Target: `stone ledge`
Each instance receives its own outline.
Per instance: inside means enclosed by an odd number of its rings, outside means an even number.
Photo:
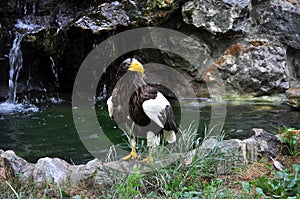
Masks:
[[[300,87],[293,87],[295,88],[290,88],[287,90],[286,91],[287,104],[295,108],[300,109]]]
[[[212,137],[205,140],[199,148],[188,152],[184,154],[175,153],[170,155],[162,160],[157,161],[152,164],[145,164],[138,161],[117,161],[104,163],[97,159],[91,160],[85,164],[77,165],[70,164],[64,160],[57,158],[51,158],[47,157],[39,159],[36,164],[30,163],[19,157],[11,150],[6,151],[0,150],[0,171],[6,171],[11,168],[11,173],[4,173],[4,179],[15,173],[25,180],[32,178],[36,183],[47,182],[58,184],[70,182],[74,184],[78,183],[81,180],[92,176],[103,183],[111,183],[113,174],[116,171],[120,173],[124,173],[133,172],[137,170],[140,172],[149,172],[158,169],[175,162],[181,160],[187,165],[190,164],[195,156],[204,157],[210,150],[220,150],[220,152],[224,154],[224,160],[217,167],[217,172],[221,174],[229,172],[233,166],[238,165],[245,164],[249,162],[257,161],[263,157],[270,159],[270,157],[276,157],[280,152],[281,145],[278,137],[262,129],[253,128],[251,131],[252,136],[248,139],[242,140],[235,139],[219,141]],[[1,160],[7,163],[5,164],[1,164]]]

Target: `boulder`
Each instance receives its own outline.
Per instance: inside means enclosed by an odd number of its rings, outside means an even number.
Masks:
[[[242,142],[245,146],[245,150],[244,153],[247,161],[253,162],[257,161],[262,158],[267,158],[265,159],[269,160],[272,158],[270,157],[274,158],[280,154],[281,148],[281,143],[279,137],[262,129],[257,128],[253,128],[251,131],[252,136],[249,138],[242,141]]]
[[[250,160],[246,153],[246,147],[245,142],[237,139],[224,140],[220,141],[214,137],[210,137],[210,138],[204,140],[200,147],[197,149],[191,151],[186,155],[186,159],[184,160],[185,164],[189,164],[191,163],[194,156],[202,157],[204,158],[209,154],[219,154],[218,157],[223,159],[221,160],[223,161],[219,161],[217,165],[215,165],[215,170],[220,174],[224,174],[228,173],[235,167],[239,165],[243,165],[248,162],[250,161]]]
[[[5,180],[12,179],[16,176],[15,175],[14,171],[10,163],[6,158],[2,157],[0,157],[0,182],[4,181]]]
[[[257,129],[255,128],[251,130],[252,137],[244,140],[233,139],[220,141],[214,137],[210,137],[204,140],[201,146],[197,149],[182,153],[172,153],[162,159],[160,158],[151,164],[146,164],[139,161],[125,161],[121,160],[103,163],[97,159],[91,160],[85,164],[77,165],[70,164],[64,160],[57,158],[51,158],[47,157],[39,159],[36,164],[30,163],[19,157],[12,151],[6,151],[0,150],[0,180],[4,179],[8,176],[14,176],[14,173],[18,173],[20,177],[26,180],[31,179],[38,183],[46,182],[58,184],[69,182],[75,184],[84,179],[91,177],[93,177],[98,183],[109,184],[114,180],[111,177],[114,172],[127,173],[135,172],[137,169],[141,172],[149,172],[155,169],[161,168],[183,159],[185,165],[191,164],[195,155],[201,158],[205,158],[209,154],[218,154],[218,158],[222,158],[222,161],[218,161],[218,165],[213,169],[216,169],[218,173],[223,174],[227,173],[233,168],[238,165],[242,165],[248,162],[258,161],[261,158],[268,158],[275,157],[280,154],[281,144],[278,137],[262,129]]]
[[[287,90],[286,91],[287,104],[295,108],[300,109],[300,87],[296,87],[294,88],[290,88]]]
[[[262,1],[253,6],[253,10],[252,17],[253,22],[256,27],[255,30],[257,32],[269,34],[278,37],[281,41],[283,43],[295,49],[300,49],[300,3],[296,1],[276,0],[269,0],[265,1]]]
[[[263,95],[275,92],[283,92],[287,87],[287,79],[294,79],[299,81],[299,49],[300,43],[299,34],[299,1],[268,0],[264,1],[234,0],[190,0],[186,1],[176,0],[154,1],[101,1],[55,0],[29,0],[25,1],[11,0],[5,0],[0,3],[0,46],[1,50],[0,55],[1,72],[0,85],[0,99],[7,99],[7,94],[9,67],[9,54],[16,32],[26,34],[21,43],[24,63],[18,81],[18,96],[20,100],[25,93],[28,99],[42,98],[42,96],[53,97],[58,91],[65,92],[71,91],[78,69],[88,53],[99,43],[110,36],[119,32],[136,27],[153,26],[159,26],[177,30],[195,38],[199,41],[194,43],[191,39],[181,40],[171,38],[167,40],[162,36],[159,41],[152,41],[164,45],[170,45],[185,52],[202,67],[211,66],[212,58],[216,60],[217,69],[222,72],[221,78],[228,85],[239,93],[258,95]],[[199,67],[189,63],[181,57],[168,52],[161,52],[157,49],[158,54],[140,50],[138,56],[144,58],[145,62],[154,62],[166,64],[177,69],[192,85],[200,97],[209,96],[206,82],[202,82],[202,71]],[[261,34],[276,38],[281,42],[266,40],[266,45],[253,45],[246,42],[248,35],[262,35]],[[236,44],[244,45],[243,57],[234,58],[222,55],[225,49]],[[60,88],[55,89],[55,79],[51,67],[55,63]],[[286,57],[284,44],[288,46],[288,51],[295,51],[295,56]],[[104,79],[100,84],[108,82],[106,87],[111,88],[111,79]],[[284,72],[286,68],[286,61],[290,69],[289,73]],[[110,71],[114,71],[118,64],[114,64]],[[259,36],[258,41],[265,40]]]
[[[251,2],[248,0],[241,0],[237,1],[231,0],[197,0],[193,0],[185,3],[182,8],[182,12],[184,23],[191,24],[198,28],[202,28],[208,31],[213,34],[222,33],[226,33],[230,31],[243,32],[248,32],[249,26],[248,16],[251,9]]]
[[[289,80],[290,88],[296,87],[300,87],[300,50],[293,49],[291,48],[287,48],[287,65],[289,69]]]
[[[106,31],[114,29],[118,26],[127,26],[131,23],[129,17],[124,10],[124,5],[118,2],[119,1],[113,1],[115,2],[108,3],[104,3],[100,5],[95,8],[92,8],[86,12],[85,12],[74,22],[74,26],[79,27],[83,29],[91,30],[95,35],[95,33],[99,34],[101,31],[105,30]]]
[[[12,173],[16,173],[20,174],[19,176],[25,180],[32,179],[38,183],[47,182],[51,183],[60,184],[68,182],[75,184],[82,180],[87,178],[93,175],[95,178],[107,183],[111,182],[110,181],[109,172],[103,168],[103,163],[96,159],[90,161],[84,165],[75,165],[67,163],[66,161],[58,158],[51,158],[47,157],[39,159],[36,164],[30,163],[23,159],[19,157],[11,150],[7,151],[0,150],[0,176],[4,175],[5,178],[8,174],[6,169],[12,167]]]
[[[286,65],[286,50],[284,46],[271,37],[266,37],[260,36],[256,38],[248,38],[232,45],[225,51],[223,55],[204,71],[203,76],[204,81],[208,83],[213,83],[220,78],[221,78],[226,86],[229,93],[232,91],[239,94],[251,94],[254,96],[258,96],[284,92],[288,87],[288,68]]]
[[[215,138],[209,138],[203,141],[202,145],[196,150],[189,152],[185,161],[185,162],[190,163],[192,162],[191,159],[193,156],[197,155],[201,157],[205,157],[209,153],[215,151],[219,154],[223,154],[224,160],[219,163],[216,167],[217,171],[222,174],[227,173],[233,168],[238,165],[242,165],[249,162],[254,162],[258,161],[262,158],[266,158],[268,160],[275,157],[280,154],[281,147],[281,143],[278,136],[268,132],[263,129],[253,128],[250,132],[252,136],[249,138],[242,140],[234,139],[219,141]]]
[[[9,161],[14,172],[15,173],[22,174],[24,178],[25,179],[29,179],[32,175],[33,170],[34,168],[34,164],[30,163],[29,163],[25,160],[24,159],[19,157],[11,150],[6,151],[0,150],[0,157],[2,157],[8,160]]]
[[[137,1],[114,1],[100,4],[97,6],[92,6],[84,12],[73,22],[69,25],[81,28],[84,30],[88,30],[93,32],[94,34],[98,34],[104,31],[116,30],[119,27],[124,27],[140,25],[153,25],[157,23],[161,23],[167,19],[170,14],[174,11],[175,3],[173,0],[165,1],[157,1],[145,3],[144,1],[135,0]]]

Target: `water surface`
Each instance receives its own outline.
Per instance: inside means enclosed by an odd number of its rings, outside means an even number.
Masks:
[[[38,108],[38,112],[31,111],[20,113],[6,114],[8,113],[0,113],[0,149],[6,150],[10,149],[14,150],[16,154],[24,158],[30,162],[36,162],[38,158],[45,157],[58,157],[77,164],[86,162],[93,159],[92,155],[86,150],[79,137],[73,122],[71,102],[67,101],[57,104],[53,104]],[[224,128],[226,134],[226,138],[238,138],[242,139],[250,136],[250,130],[253,128],[263,128],[269,131],[275,131],[275,127],[280,126],[284,126],[300,128],[300,112],[293,109],[283,103],[272,103],[244,101],[244,102],[229,101],[227,104],[226,118]],[[100,121],[101,127],[112,143],[120,147],[125,145],[121,130],[117,129],[114,123],[109,117],[104,103],[97,106],[97,115]],[[199,133],[202,138],[205,126],[207,126],[210,120],[211,108],[210,103],[200,100],[198,105],[190,100],[183,106],[189,111],[199,112],[200,116],[200,122]],[[107,150],[103,149],[99,145],[99,155],[105,159]],[[102,139],[100,138],[91,136],[89,139]]]

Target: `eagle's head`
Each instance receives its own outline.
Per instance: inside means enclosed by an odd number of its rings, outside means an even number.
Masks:
[[[131,71],[141,73],[143,76],[144,72],[144,68],[143,66],[137,59],[133,58],[128,58],[122,62],[118,70],[118,76],[122,76],[124,74],[128,71]]]

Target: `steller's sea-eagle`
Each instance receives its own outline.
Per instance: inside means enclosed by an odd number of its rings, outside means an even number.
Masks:
[[[123,158],[124,160],[131,159],[135,159],[139,157],[136,151],[136,137],[140,137],[147,138],[147,145],[149,148],[149,156],[143,160],[144,162],[152,161],[152,149],[160,144],[160,135],[169,143],[172,143],[176,141],[176,135],[178,128],[173,110],[171,105],[164,95],[155,88],[145,83],[144,78],[144,67],[136,58],[128,58],[120,65],[117,71],[116,76],[117,81],[120,81],[123,76],[126,76],[125,81],[121,81],[114,89],[111,96],[107,101],[109,115],[126,134],[130,139],[131,153]]]

